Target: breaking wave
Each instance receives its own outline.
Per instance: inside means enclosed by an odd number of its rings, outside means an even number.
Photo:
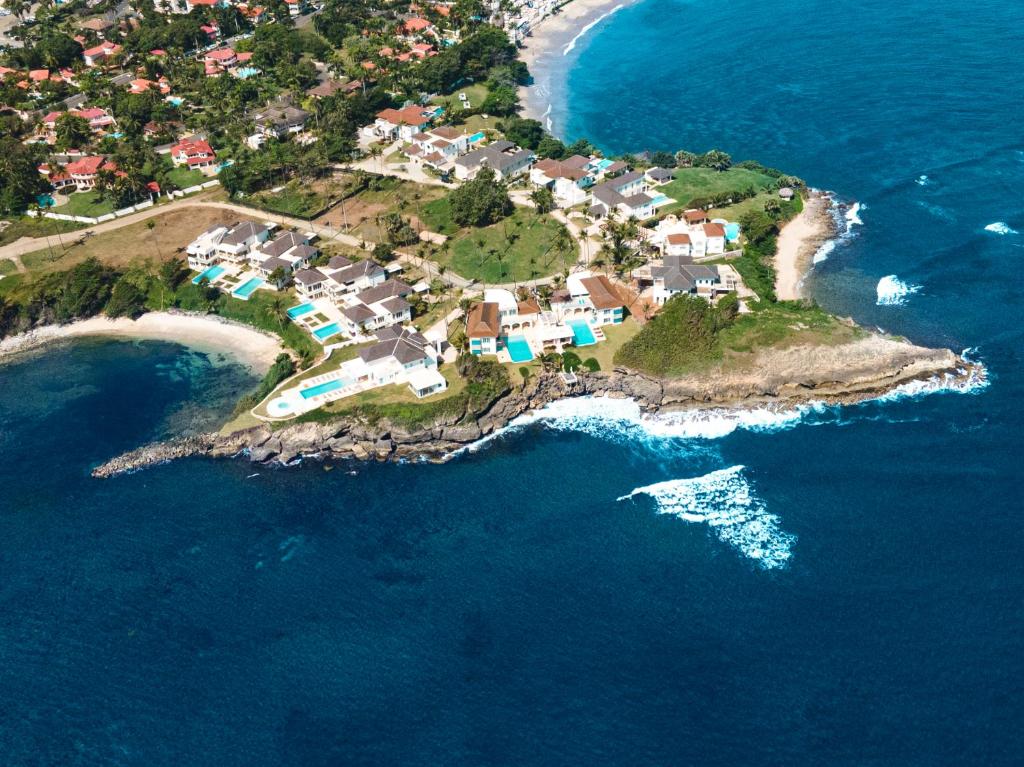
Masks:
[[[922,173],[915,181],[916,184],[920,186],[926,186],[931,182],[928,176]]]
[[[791,558],[796,536],[781,530],[778,517],[768,512],[763,502],[753,492],[743,473],[744,467],[739,465],[714,471],[699,477],[665,481],[637,488],[617,500],[624,501],[643,495],[651,497],[657,505],[659,513],[672,515],[690,523],[706,523],[719,540],[735,549],[765,569],[783,568]]]
[[[877,297],[876,304],[880,306],[900,306],[905,304],[909,296],[920,291],[922,286],[909,284],[899,279],[897,275],[887,275],[880,279],[876,288]]]
[[[785,409],[760,408],[748,409],[695,409],[669,413],[645,414],[633,399],[600,396],[584,396],[556,400],[536,410],[520,415],[504,427],[458,451],[475,452],[495,440],[537,424],[555,431],[574,431],[610,441],[630,443],[672,440],[719,439],[739,430],[767,433],[795,427],[807,412],[814,410],[819,406],[807,405]]]
[[[834,223],[834,229],[839,235],[822,243],[812,257],[812,264],[818,264],[827,260],[838,244],[855,236],[854,227],[864,225],[859,213],[866,209],[866,205],[855,201],[848,207],[831,196],[831,208],[830,212]]]
[[[564,48],[562,54],[564,56],[569,54],[576,46],[577,42],[581,39],[592,29],[602,21],[623,8],[625,4],[618,4],[607,12],[601,15],[583,27],[577,35],[573,37],[570,41]]]
[[[984,227],[985,231],[1001,235],[1019,234],[1019,232],[1011,227],[1005,222],[994,222]]]

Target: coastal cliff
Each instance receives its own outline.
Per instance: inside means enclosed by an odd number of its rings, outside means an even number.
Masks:
[[[832,347],[809,345],[759,351],[753,364],[730,369],[728,364],[690,376],[661,379],[620,368],[610,372],[580,373],[567,380],[555,372],[542,372],[521,386],[509,388],[478,413],[450,412],[431,423],[412,427],[382,419],[373,422],[348,416],[325,422],[308,422],[276,427],[264,425],[228,434],[205,434],[148,445],[114,458],[93,470],[93,477],[105,478],[188,456],[228,457],[246,454],[252,462],[287,464],[303,456],[384,460],[399,459],[446,460],[453,452],[499,430],[521,415],[562,398],[594,395],[633,399],[648,414],[693,408],[736,408],[769,407],[784,409],[811,402],[850,404],[884,395],[898,386],[937,379],[951,385],[984,376],[984,369],[946,349],[931,349],[875,335]]]

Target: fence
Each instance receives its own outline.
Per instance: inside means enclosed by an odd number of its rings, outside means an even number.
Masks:
[[[153,207],[155,203],[152,198],[143,202],[95,217],[77,216],[46,211],[41,213],[35,210],[26,210],[26,215],[33,217],[41,216],[49,219],[88,224],[96,224],[122,217]],[[177,190],[167,193],[166,196],[171,199],[178,199],[218,185],[220,183],[216,178],[184,190]]]

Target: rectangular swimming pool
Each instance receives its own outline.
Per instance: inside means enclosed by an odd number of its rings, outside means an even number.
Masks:
[[[224,267],[217,265],[213,265],[208,267],[198,275],[192,279],[192,283],[198,285],[205,279],[211,282],[225,272]]]
[[[572,328],[574,339],[574,345],[578,347],[592,345],[596,343],[596,338],[591,328],[587,322],[583,320],[570,320],[567,324]]]
[[[476,143],[484,139],[486,134],[482,131],[477,131],[479,132],[475,133],[468,138],[468,143]]]
[[[323,341],[328,338],[341,332],[339,324],[335,322],[317,329],[313,331],[313,334],[318,340]]]
[[[350,385],[351,381],[342,378],[322,383],[300,391],[301,396],[305,399],[308,399],[344,388]]]
[[[243,284],[233,291],[232,295],[243,300],[247,300],[263,283],[263,280],[259,278],[251,278]]]
[[[303,303],[287,310],[288,316],[293,320],[315,310],[314,304],[310,303]]]
[[[510,356],[512,362],[520,363],[532,361],[533,356],[528,343],[524,336],[511,336],[506,338],[505,344]]]

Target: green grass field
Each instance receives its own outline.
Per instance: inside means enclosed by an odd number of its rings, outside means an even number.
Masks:
[[[569,250],[561,250],[554,247],[557,233],[563,226],[547,215],[540,215],[531,209],[519,208],[508,218],[489,227],[464,231],[453,240],[449,250],[438,254],[435,259],[463,277],[487,283],[503,283],[544,277],[563,270],[575,262],[577,255],[574,242]]]
[[[14,262],[8,259],[0,259],[0,276],[7,276],[16,273],[17,268]]]
[[[74,193],[70,195],[66,204],[55,207],[51,211],[59,214],[90,217],[96,217],[113,212],[114,208],[113,203],[109,200],[101,199],[99,194],[93,190],[88,192]]]
[[[167,173],[167,178],[176,185],[180,190],[204,183],[205,181],[209,180],[203,173],[197,170],[192,170],[182,166],[175,168]]]
[[[665,213],[688,208],[690,201],[724,193],[740,192],[752,187],[759,190],[774,186],[775,180],[771,177],[762,173],[742,168],[731,168],[723,173],[707,168],[679,168],[674,171],[675,179],[656,190],[672,198],[677,202],[662,208],[660,212]]]
[[[83,228],[90,225],[82,223],[61,221],[53,219],[26,217],[14,219],[9,225],[0,230],[0,245],[5,245],[24,237],[42,238],[47,237],[55,237],[59,234],[69,233]]]

